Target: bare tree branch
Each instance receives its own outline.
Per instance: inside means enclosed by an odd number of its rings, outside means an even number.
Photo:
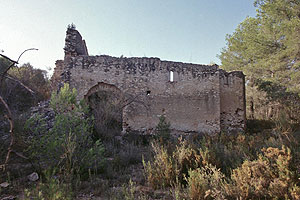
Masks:
[[[4,106],[8,114],[7,114],[4,116],[8,119],[10,126],[10,131],[9,129],[10,137],[10,143],[8,148],[6,157],[5,161],[3,165],[0,165],[0,168],[2,168],[4,172],[5,171],[10,157],[11,152],[15,152],[16,154],[17,155],[23,158],[27,158],[12,150],[14,149],[12,149],[14,142],[15,138],[14,137],[14,124],[13,122],[11,110],[10,111],[9,107],[0,94],[0,101]],[[22,55],[26,52],[32,50],[39,50],[35,48],[29,48],[31,49],[27,49],[21,53],[17,60],[18,61],[15,61],[6,56],[2,54],[0,54],[0,55],[6,59],[13,63],[1,74],[0,83],[0,87],[2,84],[3,79],[4,81],[4,77],[15,81],[25,88],[27,90],[33,95],[34,93],[31,89],[26,86],[20,81],[7,74],[8,70],[16,64],[18,64],[19,61]]]
[[[30,48],[25,50],[20,54],[20,55],[17,60],[18,61],[15,61],[6,56],[2,54],[0,54],[0,55],[6,59],[7,59],[11,62],[13,63],[2,73],[0,81],[0,85],[1,85],[5,75],[7,74],[8,70],[16,64],[18,64],[19,61],[22,55],[26,52],[32,50],[39,50],[35,48]]]
[[[17,64],[18,63],[22,55],[26,52],[32,50],[39,50],[36,48],[30,48],[25,50],[20,54],[20,55],[17,60]]]
[[[1,54],[0,55],[2,56],[7,59],[8,59],[13,62],[10,66],[6,69],[5,70],[2,74],[0,74],[1,75],[0,80],[0,86],[1,86],[4,79],[5,74],[7,74],[8,70],[12,67],[18,62],[14,61],[13,61],[9,58]]]
[[[6,75],[5,77],[18,83],[33,95],[35,94],[35,92],[27,86],[25,85],[19,80],[15,78],[10,75]]]
[[[3,96],[0,96],[0,100],[1,102],[4,106],[7,111],[8,115],[7,113],[5,116],[8,120],[10,124],[10,132],[9,130],[11,138],[10,143],[9,145],[7,154],[4,164],[0,166],[3,170],[4,171],[6,170],[6,166],[10,157],[10,154],[12,150],[12,147],[14,143],[14,131],[13,133],[14,128],[14,124],[12,118],[12,114],[7,104],[2,97]]]
[[[12,149],[11,153],[14,153],[18,156],[26,160],[29,160],[29,158],[20,153],[13,150]]]
[[[0,57],[1,56],[8,60],[14,64],[18,64],[18,62],[13,60],[6,56],[0,53]]]

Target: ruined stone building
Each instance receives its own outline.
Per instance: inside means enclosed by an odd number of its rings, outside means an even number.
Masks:
[[[171,125],[171,131],[178,133],[218,133],[222,131],[239,131],[244,129],[245,125],[245,82],[243,73],[239,71],[227,72],[221,69],[216,65],[204,65],[167,61],[163,61],[158,58],[134,57],[130,58],[122,57],[114,57],[105,55],[93,56],[89,56],[85,42],[79,32],[73,28],[67,28],[64,51],[65,55],[64,60],[57,60],[56,66],[52,81],[55,86],[60,82],[69,83],[71,88],[76,88],[78,93],[78,100],[83,99],[90,101],[90,97],[96,94],[106,94],[105,98],[98,98],[98,101],[111,101],[112,105],[119,103],[119,113],[118,120],[122,121],[122,126],[123,132],[133,131],[137,131],[147,134],[153,132],[159,121],[159,116],[164,115]],[[110,105],[100,103],[100,105]]]

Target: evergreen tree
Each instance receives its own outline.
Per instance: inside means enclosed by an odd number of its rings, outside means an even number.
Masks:
[[[166,117],[163,115],[161,115],[159,119],[159,122],[157,126],[156,127],[156,133],[158,138],[162,143],[166,143],[170,138],[170,132],[171,134],[170,126],[170,122],[167,122]]]
[[[287,108],[290,116],[296,116],[300,106],[300,102],[298,97],[300,97],[300,0],[255,0],[254,5],[257,9],[257,13],[256,17],[248,17],[238,26],[233,34],[226,36],[227,44],[219,56],[221,60],[223,68],[230,71],[235,70],[241,70],[245,73],[248,89],[247,100],[250,107],[250,116],[254,116],[253,111],[257,113],[265,113],[259,116],[272,117],[275,111],[278,114],[283,107]]]
[[[300,93],[300,6],[300,0],[257,0],[253,3],[257,8],[257,13],[256,17],[247,17],[237,28],[233,34],[226,37],[227,45],[222,51],[220,57],[223,67],[227,70],[241,70],[246,74],[246,78],[252,83],[257,79],[273,82],[285,86],[288,90]]]

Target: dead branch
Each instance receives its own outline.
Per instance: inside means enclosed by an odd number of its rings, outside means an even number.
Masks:
[[[23,54],[28,51],[33,50],[39,50],[36,48],[31,48],[24,50],[20,55],[17,60],[18,63],[20,59]]]
[[[6,166],[10,157],[10,153],[12,152],[12,147],[14,143],[14,131],[13,133],[14,128],[14,124],[12,118],[12,114],[7,104],[2,97],[3,96],[0,96],[0,100],[1,102],[4,106],[7,111],[8,115],[7,113],[5,116],[8,120],[10,124],[10,128],[9,132],[11,137],[9,138],[11,138],[10,143],[9,145],[7,154],[4,164],[0,166],[1,169],[2,167],[4,172],[6,170]]]
[[[27,86],[25,85],[19,80],[10,75],[6,75],[5,77],[18,83],[33,95],[35,94],[35,92]]]
[[[1,54],[0,55],[5,58],[11,60],[9,61],[14,62],[6,69],[5,70],[2,74],[0,74],[1,75],[0,80],[0,86],[1,86],[4,79],[4,77],[7,73],[10,68],[14,66],[17,62],[10,59],[8,57]]]
[[[26,160],[29,160],[29,158],[28,158],[22,154],[18,152],[17,152],[14,150],[12,150],[11,153],[14,153],[18,156]]]
[[[10,131],[9,129],[10,137],[10,142],[7,153],[5,161],[3,165],[0,165],[0,168],[2,168],[4,172],[5,171],[10,157],[11,152],[14,152],[12,148],[14,143],[15,138],[14,137],[14,124],[13,122],[11,110],[10,111],[9,107],[0,94],[0,101],[4,106],[7,112],[7,113],[5,116],[8,120],[10,124]],[[35,48],[31,48],[23,51],[18,58],[17,61],[15,61],[6,56],[2,54],[0,54],[0,55],[6,59],[13,63],[1,74],[0,83],[0,87],[2,84],[3,79],[4,81],[4,77],[11,79],[16,81],[26,89],[32,94],[34,94],[34,93],[31,89],[26,86],[20,81],[7,74],[8,70],[16,64],[18,64],[19,61],[22,55],[26,52],[32,50],[39,50]],[[15,154],[19,156],[25,158],[27,157],[21,156],[20,155],[22,154],[17,153]]]
[[[10,68],[14,66],[16,64],[18,64],[21,57],[25,52],[32,50],[39,50],[35,48],[30,48],[25,50],[19,55],[19,56],[17,60],[18,61],[15,61],[8,57],[2,54],[0,54],[0,56],[1,56],[10,61],[11,62],[13,63],[1,74],[0,82],[0,86],[1,85],[5,75],[6,75]]]
[[[18,62],[13,60],[6,56],[2,54],[0,54],[0,56],[1,56],[8,60],[14,64],[18,64]]]

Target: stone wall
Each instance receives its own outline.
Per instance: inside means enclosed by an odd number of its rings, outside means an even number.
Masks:
[[[164,115],[171,124],[171,128],[174,132],[187,133],[193,132],[200,133],[219,133],[220,131],[243,130],[245,121],[244,80],[244,75],[240,72],[227,73],[219,68],[217,65],[209,66],[177,62],[163,61],[157,58],[120,58],[103,55],[99,56],[88,56],[87,51],[82,51],[86,46],[77,30],[72,29],[68,29],[67,33],[65,50],[64,69],[61,75],[61,80],[70,84],[70,86],[77,89],[78,93],[78,99],[86,98],[93,93],[101,89],[104,85],[116,87],[121,94],[122,98],[122,107],[123,131],[137,131],[145,133],[152,133],[159,121],[159,116]],[[173,74],[173,81],[169,78]]]
[[[66,35],[64,51],[65,51],[65,59],[68,55],[69,56],[88,55],[88,52],[85,41],[82,38],[82,37],[78,31],[73,28],[68,28],[67,31]]]
[[[55,64],[56,66],[54,70],[53,74],[50,81],[51,83],[51,89],[53,90],[57,90],[59,88],[59,84],[61,81],[61,75],[64,71],[64,60],[57,60]]]
[[[245,78],[242,72],[236,71],[228,73],[223,70],[220,70],[220,96],[221,102],[220,100],[221,112],[221,130],[226,132],[237,131],[241,131],[245,129],[245,118],[246,120],[245,112],[246,108],[245,101]]]

